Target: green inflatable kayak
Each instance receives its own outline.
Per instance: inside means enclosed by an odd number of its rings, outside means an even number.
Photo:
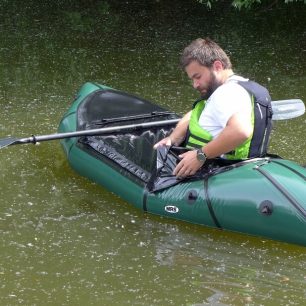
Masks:
[[[180,153],[184,148],[164,147],[154,151],[153,144],[170,133],[180,116],[141,98],[98,84],[86,83],[80,90],[71,106],[61,120],[59,127],[60,133],[86,131],[82,137],[66,138],[61,141],[71,167],[77,172],[113,192],[136,207],[146,212],[169,217],[205,226],[254,235],[306,246],[306,169],[298,164],[274,155],[268,155],[263,158],[259,158],[235,162],[227,162],[221,159],[215,159],[206,164],[195,176],[180,181],[171,174]]]

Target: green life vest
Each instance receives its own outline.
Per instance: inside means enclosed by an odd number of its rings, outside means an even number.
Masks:
[[[212,135],[207,131],[202,128],[199,124],[199,120],[200,116],[204,109],[205,108],[206,100],[199,100],[194,103],[193,108],[191,115],[189,124],[188,139],[186,145],[186,147],[191,148],[200,148],[202,147],[213,139]]]
[[[267,89],[255,82],[250,81],[237,82],[250,93],[252,105],[251,121],[253,128],[253,133],[244,143],[237,147],[232,151],[225,154],[224,156],[226,159],[235,160],[264,156],[267,152],[269,137],[272,127],[272,114],[271,99]],[[188,135],[186,143],[186,147],[193,148],[200,148],[204,146],[213,139],[212,135],[207,131],[202,128],[199,124],[199,118],[205,107],[206,101],[204,100],[199,100],[194,103],[189,125]]]

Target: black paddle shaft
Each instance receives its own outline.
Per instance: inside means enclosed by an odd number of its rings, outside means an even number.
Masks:
[[[0,139],[0,149],[11,145],[32,143],[35,144],[39,142],[68,138],[84,136],[89,136],[105,134],[112,133],[117,133],[126,130],[134,130],[152,127],[175,124],[179,122],[180,118],[176,118],[178,119],[173,119],[151,122],[136,124],[125,125],[119,126],[85,130],[72,132],[51,134],[50,135],[34,136],[34,135],[27,138],[17,138],[11,137]],[[302,100],[298,99],[291,99],[287,100],[271,101],[273,112],[272,120],[283,120],[288,119],[295,118],[304,114],[305,112],[305,106]]]
[[[75,137],[88,136],[98,135],[112,133],[117,133],[128,130],[135,130],[159,126],[170,125],[175,124],[179,122],[180,118],[175,119],[165,120],[160,121],[150,122],[138,124],[134,124],[103,128],[86,130],[77,131],[73,132],[59,133],[47,135],[36,136],[32,135],[32,136],[25,138],[15,138],[11,137],[2,139],[0,139],[0,149],[11,145],[32,143],[34,144],[45,141],[55,140]]]

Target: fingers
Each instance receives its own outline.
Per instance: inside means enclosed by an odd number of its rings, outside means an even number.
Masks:
[[[196,170],[187,165],[186,166],[182,160],[176,167],[173,172],[173,176],[174,175],[178,177],[185,177],[193,175],[196,173]]]
[[[156,149],[160,146],[160,142],[159,142],[155,144],[154,144],[153,148]]]
[[[181,158],[181,160],[174,169],[173,174],[174,175],[178,177],[185,177],[189,176],[194,175],[197,171],[202,165],[197,159],[197,155],[196,150],[192,150],[179,155],[179,158]],[[152,148],[156,149],[161,146],[171,146],[172,142],[170,137],[166,137],[158,142]]]
[[[186,161],[187,160],[182,159],[175,168],[173,172],[173,176],[174,175],[178,177],[185,177],[190,176],[195,174],[198,169],[199,168],[193,165],[189,165],[191,164]]]
[[[190,176],[195,174],[197,170],[201,167],[201,163],[196,159],[196,152],[194,151],[190,151],[180,155],[178,156],[182,159],[181,160],[174,169],[173,174],[174,175],[178,177],[185,177]]]
[[[166,142],[166,146],[171,146],[172,142],[170,138],[168,138]]]
[[[152,147],[155,149],[156,149],[161,146],[171,146],[171,141],[170,137],[167,137],[158,142]]]

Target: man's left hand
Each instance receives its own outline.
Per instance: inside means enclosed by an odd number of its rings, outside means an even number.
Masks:
[[[194,175],[197,171],[204,163],[199,161],[197,158],[197,151],[195,150],[194,150],[186,152],[178,156],[182,159],[181,160],[174,169],[173,174],[178,177],[185,177],[189,176]]]

